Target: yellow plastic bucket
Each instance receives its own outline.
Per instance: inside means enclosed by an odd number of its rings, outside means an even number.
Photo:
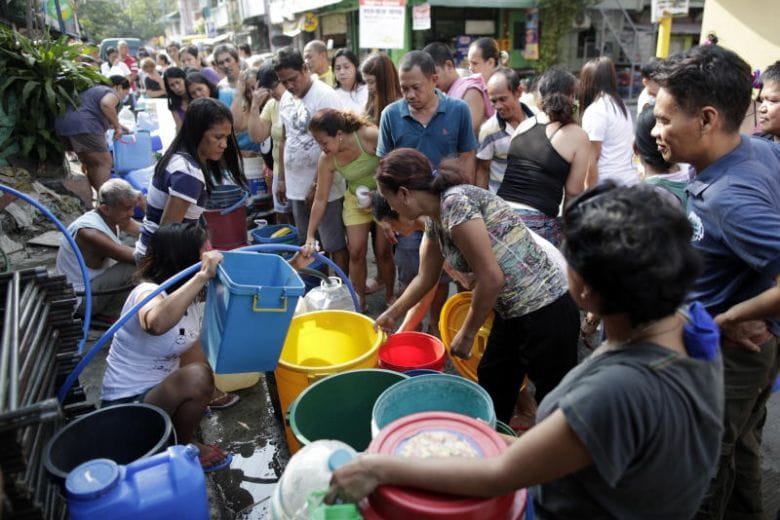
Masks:
[[[494,314],[493,310],[478,331],[472,346],[472,357],[467,360],[451,355],[451,344],[466,319],[472,300],[472,292],[462,292],[454,295],[447,300],[442,308],[440,315],[439,326],[441,337],[451,361],[459,374],[473,381],[477,382],[477,368],[485,350],[494,319]]]
[[[465,321],[472,301],[472,293],[468,291],[455,294],[446,301],[440,313],[439,327],[441,338],[451,361],[460,375],[476,382],[478,382],[477,369],[487,345],[488,339],[491,332],[495,314],[492,310],[478,331],[472,346],[472,356],[468,360],[451,355],[451,343]],[[525,376],[521,390],[527,385],[529,379]]]
[[[247,373],[227,374],[214,374],[214,378],[215,386],[220,390],[224,392],[232,392],[254,386],[260,379],[261,373],[257,372],[251,372]]]
[[[373,327],[374,322],[371,318],[354,312],[333,310],[314,312],[296,316],[292,320],[275,373],[277,389],[282,410],[286,414],[291,404],[303,390],[316,381],[332,374],[355,369],[374,368],[378,365],[378,349],[386,339],[384,333],[375,331]],[[289,426],[285,422],[285,431],[290,452],[295,453],[300,447]]]

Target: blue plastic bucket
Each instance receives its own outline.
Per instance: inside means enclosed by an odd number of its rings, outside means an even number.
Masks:
[[[218,266],[216,275],[209,284],[201,340],[212,368],[218,373],[234,373],[270,371],[276,367],[298,299],[304,292],[304,284],[298,275],[284,259],[276,255],[247,252],[225,252],[223,262]]]
[[[437,370],[427,369],[413,369],[409,370],[403,371],[403,375],[404,374],[410,377],[420,376],[425,375],[439,375],[443,373]]]
[[[234,185],[218,185],[211,190],[206,205],[206,210],[220,209],[224,209],[234,205],[244,197],[245,192],[240,186]]]
[[[252,240],[254,244],[283,244],[298,245],[298,231],[296,227],[288,224],[278,224],[276,225],[268,225],[254,229],[251,232]],[[285,228],[290,229],[291,233],[278,237],[270,237],[276,232]]]
[[[115,140],[113,144],[113,154],[114,168],[115,172],[122,174],[134,170],[143,169],[155,163],[154,158],[150,133],[143,131],[139,131],[134,134],[123,135],[120,139]]]
[[[383,428],[395,420],[415,413],[431,411],[446,411],[465,415],[482,420],[495,429],[497,420],[492,401],[488,393],[477,384],[461,377],[447,374],[436,374],[415,376],[389,387],[376,401],[372,413],[371,427],[374,437]]]

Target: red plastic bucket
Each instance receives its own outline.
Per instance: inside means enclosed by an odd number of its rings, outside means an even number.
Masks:
[[[442,342],[434,336],[419,332],[401,332],[392,335],[380,348],[378,354],[380,368],[403,372],[408,370],[423,369],[442,371],[444,367],[446,351]]]
[[[241,205],[229,213],[223,215],[220,209],[210,210],[205,210],[203,213],[206,223],[210,242],[213,248],[219,250],[229,250],[247,245],[246,206]]]
[[[503,496],[484,498],[448,495],[410,488],[385,485],[379,487],[359,504],[365,520],[521,520],[524,516],[527,494],[524,488]],[[404,451],[415,437],[433,434],[444,435],[466,447],[473,452],[474,459],[473,464],[479,464],[479,460],[499,456],[508,447],[501,437],[483,422],[463,415],[440,411],[413,414],[403,417],[389,424],[373,440],[365,452],[399,456],[405,456]]]

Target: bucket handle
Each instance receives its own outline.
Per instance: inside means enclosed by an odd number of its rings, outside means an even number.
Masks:
[[[241,199],[231,206],[225,208],[220,211],[220,215],[224,216],[232,212],[243,205],[244,205],[248,197],[248,195],[245,191]]]
[[[282,307],[258,307],[258,301],[261,295],[256,293],[253,297],[252,311],[257,312],[278,312],[283,313],[287,312],[288,308],[288,299],[285,293],[279,298],[283,303]]]
[[[309,383],[310,384],[311,384],[331,375],[333,374],[331,373],[307,373],[306,376]]]

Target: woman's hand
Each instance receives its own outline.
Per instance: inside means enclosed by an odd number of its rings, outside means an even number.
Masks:
[[[320,251],[319,244],[317,240],[312,237],[307,237],[305,244],[301,247],[300,254],[305,258],[309,258],[314,253]]]
[[[389,334],[393,333],[396,329],[397,325],[397,317],[391,305],[391,307],[386,310],[375,320],[374,327],[375,330],[381,330]]]
[[[326,503],[331,504],[338,500],[342,500],[348,502],[357,502],[371,493],[379,485],[380,480],[377,474],[372,470],[372,466],[370,462],[371,455],[361,455],[355,459],[335,471],[332,476],[330,484],[330,488],[324,500]]]
[[[276,190],[276,195],[279,203],[284,204],[287,202],[285,180],[280,178],[281,179],[277,179]]]
[[[397,244],[398,240],[396,235],[390,223],[385,220],[380,220],[377,224],[387,241],[391,244]]]
[[[266,88],[262,87],[256,87],[252,92],[252,104],[258,108],[262,108],[271,96],[270,90]]]
[[[209,280],[215,276],[218,264],[222,262],[223,256],[221,252],[217,251],[205,251],[201,257],[201,268],[198,274],[206,281]]]
[[[455,356],[464,359],[470,359],[472,354],[472,349],[475,337],[473,334],[466,334],[462,328],[456,335],[451,344],[451,353]]]

